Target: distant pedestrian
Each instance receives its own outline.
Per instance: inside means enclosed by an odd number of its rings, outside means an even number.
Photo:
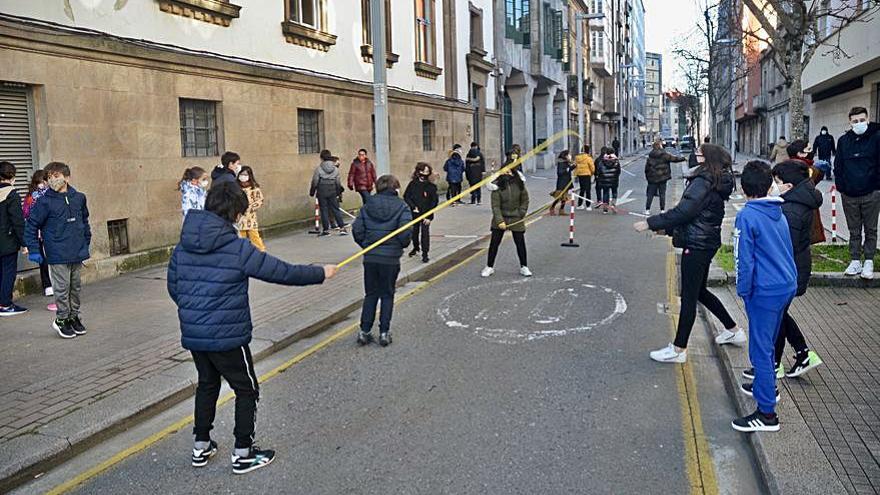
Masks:
[[[181,179],[178,184],[178,189],[181,194],[181,209],[184,219],[188,211],[194,209],[199,210],[204,209],[205,200],[210,182],[207,172],[202,167],[192,167],[186,169]]]
[[[770,158],[771,163],[780,163],[789,159],[790,158],[787,151],[788,144],[789,144],[784,136],[780,136],[777,141],[770,153],[769,160]]]
[[[443,169],[446,174],[447,187],[446,197],[447,201],[455,197],[461,193],[461,187],[465,171],[465,163],[462,158],[461,145],[454,145],[449,157],[445,163]],[[463,203],[459,197],[451,206],[455,206]]]
[[[491,191],[492,218],[490,230],[491,235],[488,253],[487,265],[481,272],[481,277],[488,277],[494,274],[494,266],[500,244],[506,231],[510,231],[514,241],[520,266],[520,274],[525,277],[531,277],[532,273],[528,267],[525,239],[526,226],[524,221],[529,205],[529,195],[520,172],[507,170],[486,187]]]
[[[264,197],[253,171],[251,167],[247,166],[243,166],[240,171],[238,177],[238,181],[240,186],[247,196],[249,205],[245,213],[241,218],[238,224],[240,237],[249,239],[254,246],[261,251],[265,253],[266,249],[259,232],[259,225],[256,212],[264,205]]]
[[[27,309],[13,303],[13,294],[17,271],[18,253],[25,244],[24,239],[24,219],[21,201],[18,191],[14,187],[16,172],[16,167],[10,162],[3,160],[0,164],[0,317],[13,316],[25,313]],[[39,246],[35,250],[39,254]]]
[[[212,170],[211,175],[212,180],[211,185],[212,187],[225,182],[229,182],[237,184],[237,176],[242,167],[240,156],[236,152],[226,151],[221,157],[221,164],[217,166]]]
[[[621,167],[617,156],[612,148],[604,147],[596,164],[596,182],[598,206],[602,206],[603,214],[607,214],[609,210],[616,213],[616,202],[618,195],[619,179],[621,172]]]
[[[672,177],[671,163],[685,162],[685,158],[680,156],[673,155],[665,151],[661,141],[657,140],[652,144],[652,149],[647,158],[645,168],[645,174],[647,182],[645,215],[650,215],[650,211],[654,196],[659,196],[660,208],[660,213],[664,213],[666,208],[666,195],[667,183]]]
[[[695,321],[698,301],[718,318],[725,328],[714,340],[719,344],[741,344],[746,342],[745,332],[739,328],[719,299],[706,288],[710,265],[721,244],[721,227],[725,214],[725,204],[733,190],[735,181],[730,171],[731,155],[722,147],[710,144],[702,144],[700,157],[701,163],[685,190],[678,205],[665,213],[649,217],[646,221],[637,222],[634,226],[637,231],[651,230],[655,232],[662,231],[672,236],[673,246],[683,249],[680,264],[681,304],[675,340],[667,346],[649,354],[656,361],[667,363],[686,363],[689,337]]]
[[[469,186],[472,187],[482,181],[486,170],[485,159],[478,143],[472,141],[471,147],[466,157],[466,176]],[[470,204],[481,205],[481,188],[471,191],[471,197]]]
[[[836,149],[834,172],[836,187],[841,194],[842,204],[850,235],[849,240],[851,263],[845,271],[845,275],[852,276],[859,275],[866,279],[872,279],[874,271],[873,261],[876,253],[877,243],[878,215],[880,216],[880,139],[880,124],[868,121],[868,111],[862,107],[854,107],[849,113],[851,129],[839,138]],[[864,264],[860,261],[864,254]]]
[[[812,159],[813,151],[809,146],[808,142],[804,140],[795,140],[788,146],[787,151],[792,160],[803,165],[808,177],[815,187],[824,179],[824,173],[815,167]],[[826,240],[820,212],[818,208],[812,211],[814,217],[812,222],[811,239],[812,244],[823,242]]]
[[[820,134],[816,136],[813,145],[816,155],[815,166],[823,172],[826,179],[830,180],[833,178],[832,171],[832,155],[836,154],[836,147],[834,139],[830,134],[826,126],[822,126]]]
[[[62,162],[52,162],[45,166],[49,188],[45,195],[32,206],[25,228],[25,240],[29,253],[28,260],[39,265],[45,260],[41,253],[40,242],[42,238],[57,308],[56,317],[51,327],[63,338],[70,339],[88,333],[80,318],[81,296],[81,273],[84,261],[90,258],[90,248],[91,234],[86,196],[69,184],[71,173],[70,167]]]
[[[35,203],[43,197],[48,189],[48,176],[44,170],[38,169],[33,173],[28,187],[28,191],[23,203],[22,208],[25,221],[26,222]],[[46,257],[42,235],[39,231],[37,234],[40,247],[40,253],[43,257],[43,261],[39,266],[41,285],[45,297],[52,297],[54,293],[49,274],[49,267],[46,261]],[[47,305],[47,310],[54,312],[57,311],[57,305],[53,302]]]
[[[404,195],[404,199],[411,211],[412,218],[415,218],[433,209],[438,205],[439,201],[436,185],[432,182],[433,171],[430,165],[420,161],[415,168],[410,182],[407,186]],[[412,257],[421,252],[423,263],[429,262],[430,236],[430,225],[434,218],[433,213],[421,221],[413,225],[412,232],[412,240],[413,246],[408,256]]]
[[[274,460],[275,452],[254,446],[254,436],[259,386],[249,345],[253,332],[248,292],[249,278],[284,285],[319,285],[336,274],[334,265],[318,266],[293,265],[260,251],[250,242],[237,236],[234,226],[248,210],[249,200],[240,187],[227,181],[211,188],[206,199],[205,211],[193,210],[185,218],[179,243],[172,252],[167,271],[167,291],[178,308],[182,347],[190,351],[198,374],[198,381],[195,395],[194,440],[191,461],[193,467],[203,467],[218,451],[218,445],[210,436],[216,414],[216,405],[221,389],[221,378],[225,379],[235,393],[235,442],[231,457],[233,474],[244,474],[266,466]]]
[[[367,199],[370,195],[376,183],[376,168],[367,156],[367,150],[362,148],[358,151],[357,155],[352,162],[348,174],[347,183],[349,190],[357,191],[361,196],[363,204],[366,204]]]
[[[310,187],[310,196],[314,196],[318,199],[321,223],[322,227],[321,236],[330,235],[330,226],[334,221],[341,235],[346,235],[344,219],[340,210],[339,198],[342,188],[340,174],[335,158],[330,151],[325,149],[321,151],[320,157],[322,161],[314,171]]]
[[[396,289],[396,282],[400,269],[400,259],[405,248],[409,245],[412,234],[411,229],[405,229],[365,254],[363,258],[364,282],[365,292],[357,341],[361,345],[367,345],[373,341],[372,328],[375,321],[377,306],[381,302],[381,310],[379,320],[379,342],[382,347],[389,345],[392,341],[390,330]],[[352,226],[352,232],[355,242],[362,248],[367,248],[392,233],[400,229],[413,219],[409,206],[397,195],[401,185],[394,175],[383,175],[376,181],[376,194],[368,198],[368,202],[360,211]]]
[[[582,153],[576,155],[574,159],[576,168],[575,173],[579,186],[578,209],[583,209],[592,210],[592,201],[591,186],[592,178],[595,172],[595,164],[590,152],[590,145],[584,145]]]
[[[619,138],[615,137],[612,142],[611,145],[613,149],[615,155],[620,156],[620,143]]]
[[[549,213],[551,216],[557,214],[555,210],[556,205],[559,204],[559,214],[563,213],[566,202],[568,199],[568,192],[572,186],[572,172],[576,166],[572,161],[570,153],[567,149],[559,153],[556,163],[556,186],[551,195],[554,199],[550,206]]]
[[[734,235],[734,247],[737,277],[737,294],[743,299],[749,322],[749,359],[753,367],[754,379],[753,383],[743,383],[740,388],[745,393],[754,397],[758,407],[752,414],[732,421],[732,428],[742,432],[779,431],[779,421],[775,411],[778,394],[774,364],[776,340],[783,322],[783,317],[795,294],[798,275],[794,260],[793,247],[788,224],[782,210],[783,200],[777,196],[768,196],[774,184],[769,164],[759,160],[747,163],[742,172],[741,185],[748,200],[736,217]]]

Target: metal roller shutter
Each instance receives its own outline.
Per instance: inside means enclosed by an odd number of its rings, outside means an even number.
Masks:
[[[29,108],[28,91],[26,87],[12,83],[0,83],[0,161],[11,161],[16,167],[16,186],[23,194],[27,189],[27,185],[34,170],[34,156],[31,135],[31,120]]]

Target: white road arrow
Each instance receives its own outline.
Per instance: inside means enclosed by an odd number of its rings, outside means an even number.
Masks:
[[[636,200],[636,198],[632,198],[628,197],[632,194],[632,189],[628,189],[617,201],[616,204],[617,206],[626,204],[632,202]]]

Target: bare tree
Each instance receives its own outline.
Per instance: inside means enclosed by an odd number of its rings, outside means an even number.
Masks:
[[[769,48],[768,52],[790,91],[789,110],[791,126],[789,134],[795,137],[804,137],[804,98],[802,84],[803,71],[818,52],[838,58],[850,56],[840,44],[840,32],[854,22],[867,22],[873,14],[880,10],[880,0],[742,0],[743,4],[759,22],[761,29],[744,29],[744,36],[765,42]],[[830,36],[826,36],[828,26],[838,30]]]

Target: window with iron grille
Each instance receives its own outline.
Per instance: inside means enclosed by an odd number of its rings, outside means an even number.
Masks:
[[[433,151],[433,140],[435,129],[435,122],[431,120],[422,120],[423,148],[424,151]]]
[[[298,109],[298,145],[300,154],[316,154],[320,152],[322,139],[321,118],[322,112],[318,110]]]
[[[219,156],[217,113],[217,102],[212,101],[188,99],[179,99],[179,106],[182,157],[210,156]]]
[[[120,219],[118,220],[112,220],[107,222],[108,234],[110,245],[110,255],[113,256],[130,253],[129,240],[127,228],[127,219]]]

